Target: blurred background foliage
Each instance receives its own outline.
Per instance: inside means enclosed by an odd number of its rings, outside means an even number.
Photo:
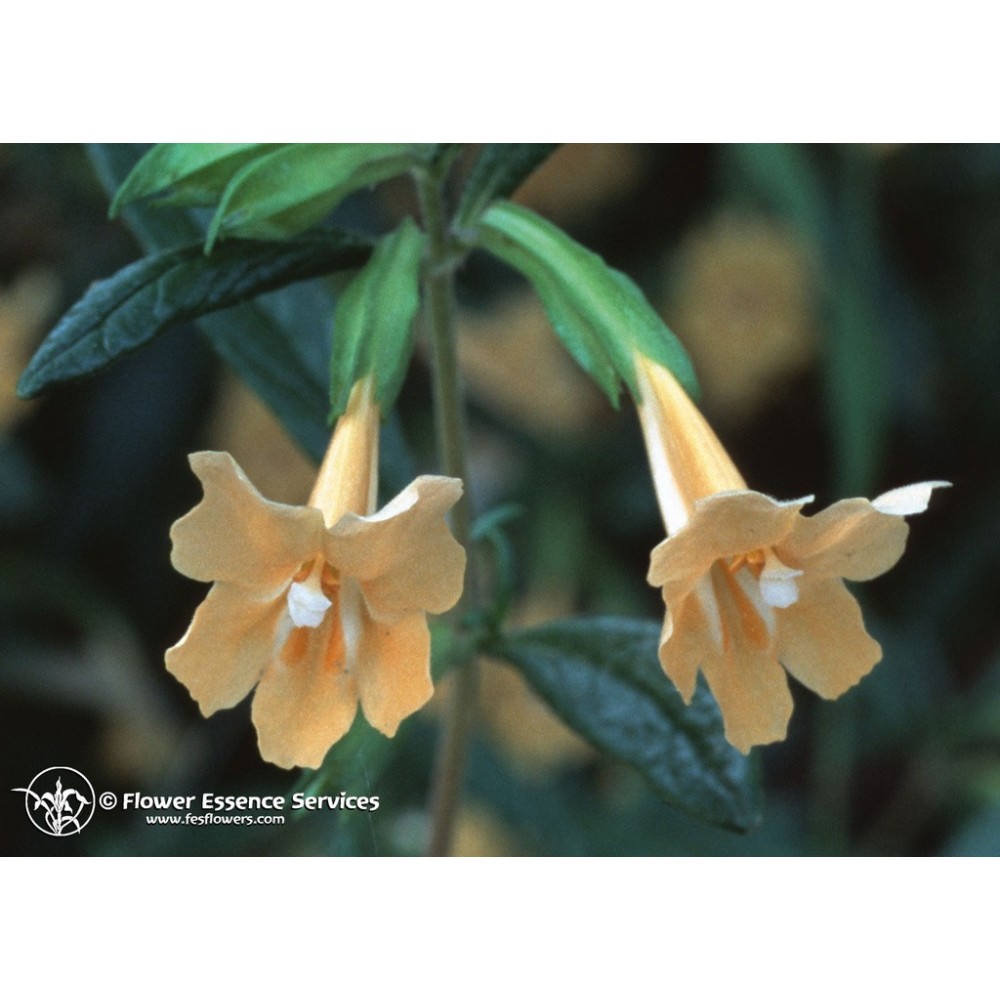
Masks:
[[[885,656],[869,678],[835,704],[798,689],[788,742],[756,751],[765,781],[764,822],[750,835],[727,834],[659,803],[636,774],[601,757],[555,719],[508,666],[488,661],[455,852],[469,854],[1000,854],[1000,666],[998,468],[1000,333],[1000,146],[563,146],[524,184],[517,197],[637,280],[694,358],[705,411],[752,487],[783,499],[816,493],[817,506],[929,478],[955,483],[912,528],[908,552],[895,571],[856,590]],[[61,387],[28,404],[14,399],[16,377],[48,329],[88,286],[141,255],[129,228],[106,220],[108,200],[85,148],[70,146],[0,146],[0,743],[8,789],[55,763],[77,767],[101,792],[287,794],[297,779],[258,758],[247,703],[207,720],[163,667],[163,651],[181,636],[205,589],[172,571],[168,527],[200,497],[185,455],[205,447],[229,450],[268,498],[303,503],[316,468],[254,394],[227,370],[194,326],[175,328],[92,379]],[[477,510],[517,504],[507,528],[516,566],[515,623],[530,624],[579,613],[663,618],[660,596],[645,583],[649,552],[662,535],[634,409],[614,410],[567,356],[522,280],[485,255],[474,255],[460,274],[461,360],[470,409],[471,481]],[[345,790],[382,799],[375,814],[309,814],[282,827],[153,827],[138,813],[99,813],[81,837],[45,839],[25,821],[22,795],[3,795],[2,843],[6,854],[419,853],[425,840],[427,787],[442,691],[390,741],[351,734],[337,749]],[[428,371],[419,348],[393,419],[383,434],[385,494],[434,465]],[[261,298],[255,318],[237,310],[205,322],[270,322],[293,335],[307,358],[328,352],[333,282],[311,281]],[[382,229],[414,206],[408,185],[394,182],[350,199],[337,213],[343,225]]]

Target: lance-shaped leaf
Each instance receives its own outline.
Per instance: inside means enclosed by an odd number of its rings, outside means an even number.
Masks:
[[[516,665],[539,694],[568,725],[602,751],[639,769],[663,800],[708,822],[738,831],[749,831],[760,821],[758,791],[751,761],[725,741],[721,716],[714,700],[702,682],[688,707],[660,668],[657,655],[660,633],[659,624],[626,618],[573,618],[503,636],[494,651]]]
[[[572,355],[617,406],[620,380],[624,380],[634,394],[638,393],[632,356],[635,349],[670,369],[693,396],[697,391],[696,379],[686,352],[631,279],[607,265],[600,257],[573,240],[561,229],[524,207],[501,201],[491,206],[482,217],[477,243],[521,272],[534,287],[555,330]]]
[[[456,217],[458,227],[468,226],[496,199],[509,197],[538,166],[557,148],[559,144],[488,143],[484,145],[464,187],[462,199]]]
[[[293,282],[364,263],[371,247],[357,237],[333,232],[281,244],[237,240],[209,259],[204,257],[200,244],[153,255],[131,264],[107,280],[96,282],[68,312],[42,344],[20,379],[17,392],[24,397],[34,396],[48,386],[97,371],[121,355],[140,346],[165,329]]]
[[[343,414],[353,385],[368,373],[376,373],[376,397],[384,412],[391,407],[402,383],[411,354],[413,320],[419,304],[419,272],[425,236],[412,220],[406,219],[393,233],[383,238],[367,264],[354,278],[339,298],[334,317],[334,333],[330,383],[331,421]]]
[[[295,234],[319,222],[352,192],[390,178],[432,158],[437,148],[434,144],[290,144],[251,162],[234,176],[224,192],[208,232],[206,251],[210,251],[219,237],[229,235],[265,238],[280,238]]]
[[[221,195],[234,174],[251,161],[279,148],[279,144],[166,143],[156,145],[140,159],[121,185],[110,207],[109,216],[114,219],[123,205],[154,194],[163,194],[159,203],[185,206],[214,204]]]
[[[262,296],[198,318],[196,324],[214,350],[254,390],[280,418],[292,436],[318,464],[330,440],[327,417],[329,343],[322,329],[322,316],[331,314],[335,301],[321,282],[289,284],[274,294]],[[203,228],[193,209],[180,208],[168,213],[157,210],[153,204],[140,202],[125,206],[122,215],[149,255],[203,240]],[[143,153],[135,144],[91,144],[88,150],[106,192],[113,194]]]

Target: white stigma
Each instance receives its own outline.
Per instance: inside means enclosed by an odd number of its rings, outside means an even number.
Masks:
[[[790,607],[798,601],[799,595],[796,579],[804,571],[792,569],[784,564],[769,550],[765,557],[765,564],[759,579],[760,591],[764,601],[769,606],[782,609]]]
[[[287,599],[289,614],[295,626],[315,628],[321,623],[332,602],[320,591],[303,583],[293,582],[289,588]]]

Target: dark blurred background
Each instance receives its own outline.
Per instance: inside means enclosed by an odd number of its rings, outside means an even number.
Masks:
[[[682,146],[570,145],[560,148],[517,195],[638,281],[695,359],[705,412],[753,488],[784,499],[815,493],[818,505],[930,478],[953,481],[912,524],[908,552],[890,575],[854,589],[885,658],[859,686],[834,704],[799,688],[787,743],[759,750],[766,793],[763,825],[747,837],[715,830],[659,803],[636,774],[595,754],[551,716],[508,666],[488,663],[456,849],[467,854],[1000,854],[1000,630],[996,566],[1000,559],[996,449],[1000,355],[1000,146]],[[168,529],[201,495],[185,455],[206,446],[231,451],[266,497],[302,503],[315,467],[252,393],[225,368],[195,326],[175,328],[99,375],[26,403],[13,398],[16,377],[52,324],[89,286],[143,253],[126,225],[106,221],[108,199],[84,147],[0,145],[0,742],[6,788],[22,787],[43,768],[62,763],[85,772],[99,792],[286,794],[298,777],[259,761],[247,703],[206,721],[162,664],[206,589],[172,571]],[[481,511],[512,501],[521,512],[507,525],[516,557],[515,621],[525,625],[578,612],[662,617],[659,594],[644,583],[650,550],[662,536],[634,411],[628,401],[616,413],[566,356],[530,292],[502,267],[475,255],[461,273],[462,361],[470,407],[473,499]],[[351,792],[382,797],[376,814],[307,816],[281,827],[151,828],[139,814],[99,813],[81,836],[58,840],[39,834],[24,817],[24,794],[2,793],[2,842],[7,854],[414,854],[424,842],[427,783],[439,712],[433,702],[385,745],[357,749]],[[434,468],[428,374],[418,351],[386,443],[387,480]],[[269,307],[297,337],[328,345],[330,286],[269,296]],[[376,229],[411,204],[408,190],[392,185],[347,207],[352,220]]]

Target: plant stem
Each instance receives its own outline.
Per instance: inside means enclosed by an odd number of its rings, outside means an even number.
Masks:
[[[449,247],[440,179],[428,173],[418,176],[418,191],[429,244],[429,256],[423,282],[425,325],[431,340],[434,380],[434,404],[439,460],[445,474],[462,480],[466,488],[453,513],[452,529],[457,540],[466,550],[468,559],[465,585],[458,613],[477,602],[479,581],[474,551],[470,545],[472,517],[466,464],[464,414],[457,364],[455,337],[453,270],[448,258]],[[435,761],[430,801],[431,829],[427,853],[436,857],[449,854],[469,742],[478,699],[478,666],[474,657],[456,666],[453,691]]]

